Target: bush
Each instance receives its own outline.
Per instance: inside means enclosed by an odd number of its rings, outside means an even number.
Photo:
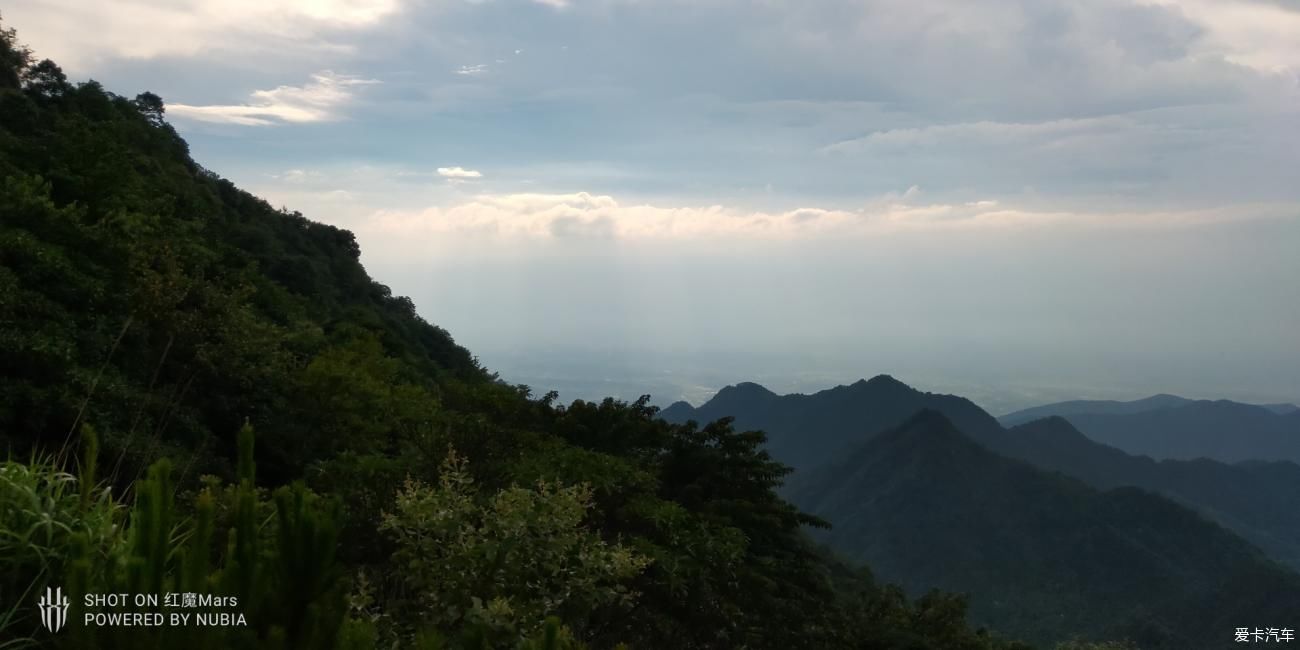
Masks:
[[[437,487],[409,481],[397,496],[395,511],[385,516],[381,525],[398,543],[393,563],[409,596],[406,607],[420,610],[411,620],[421,620],[441,632],[470,629],[485,636],[492,647],[511,647],[542,630],[547,616],[557,616],[579,628],[595,609],[631,605],[635,595],[624,584],[648,565],[648,560],[620,545],[607,543],[583,525],[592,497],[588,486],[562,486],[541,481],[532,489],[509,487],[480,502],[464,459],[452,451],[444,462]]]

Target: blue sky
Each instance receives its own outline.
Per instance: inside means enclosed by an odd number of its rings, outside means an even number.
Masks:
[[[94,78],[121,94],[156,91],[199,162],[273,202],[357,232],[368,268],[509,378],[586,395],[601,391],[698,398],[730,381],[764,378],[778,389],[810,389],[886,371],[926,387],[974,394],[997,410],[1060,396],[1136,397],[1159,391],[1265,401],[1300,400],[1300,181],[1300,7],[1282,0],[827,0],[814,3],[714,0],[172,0],[10,0],[3,16],[39,56],[55,59],[75,79]]]

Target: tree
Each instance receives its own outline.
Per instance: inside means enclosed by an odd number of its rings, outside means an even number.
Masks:
[[[452,451],[443,465],[435,488],[410,481],[397,496],[395,511],[385,516],[380,527],[393,535],[398,545],[392,564],[400,569],[403,583],[414,597],[409,606],[419,610],[412,620],[423,620],[442,633],[468,628],[495,639],[497,646],[511,646],[540,630],[546,617],[556,615],[578,626],[596,608],[629,605],[634,599],[625,582],[648,566],[647,559],[618,544],[607,543],[583,524],[591,504],[590,488],[540,482],[532,489],[514,487],[497,492],[481,503],[467,470],[467,462]]]
[[[30,63],[31,53],[28,48],[18,43],[16,37],[16,32],[13,28],[5,29],[0,25],[0,89],[8,88],[15,89],[19,87],[24,71]]]
[[[148,121],[152,126],[162,126],[164,122],[164,115],[165,109],[163,101],[159,96],[151,92],[146,91],[137,95],[134,101],[135,105],[140,112]]]
[[[27,91],[39,97],[48,98],[57,98],[62,96],[71,89],[66,77],[61,68],[49,59],[44,59],[27,69],[24,75],[24,85]]]

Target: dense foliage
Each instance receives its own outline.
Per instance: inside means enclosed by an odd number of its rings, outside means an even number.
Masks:
[[[454,629],[479,625],[505,639],[535,633],[547,615],[558,614],[571,623],[584,622],[589,613],[610,606],[630,606],[635,597],[624,585],[646,568],[648,560],[617,544],[607,544],[594,532],[582,527],[592,500],[589,486],[560,486],[540,481],[535,489],[511,487],[494,494],[487,503],[479,503],[465,461],[452,452],[443,465],[436,489],[410,482],[398,493],[393,513],[385,516],[380,527],[394,535],[397,547],[392,560],[403,569],[403,584],[410,596],[409,618],[430,625]]]
[[[109,647],[502,647],[775,648],[996,648],[1010,645],[966,626],[962,599],[936,593],[915,601],[827,558],[806,541],[802,526],[820,524],[774,494],[788,469],[767,456],[760,433],[736,431],[726,419],[703,426],[664,423],[644,401],[558,404],[498,381],[441,330],[365,273],[352,234],[267,205],[193,162],[155,94],[121,98],[92,81],[73,85],[52,61],[35,62],[7,30],[0,35],[0,363],[0,440],[11,456],[2,473],[4,590],[0,592],[0,643]],[[97,589],[209,591],[237,596],[250,625],[218,634],[210,630],[82,629],[75,617],[66,636],[52,637],[36,627],[32,595],[57,582],[75,595]]]

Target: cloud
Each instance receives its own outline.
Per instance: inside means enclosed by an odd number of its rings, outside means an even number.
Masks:
[[[479,179],[483,176],[481,172],[474,170],[469,170],[458,166],[456,167],[441,167],[437,169],[437,174],[452,183],[460,183]]]
[[[361,231],[404,239],[426,235],[458,234],[531,239],[623,239],[627,240],[752,239],[783,240],[872,236],[893,232],[1054,227],[1118,229],[1135,228],[1176,228],[1243,220],[1291,218],[1300,211],[1300,204],[1264,204],[1177,210],[1114,211],[1010,205],[991,199],[957,203],[923,202],[919,188],[913,187],[906,192],[882,195],[855,209],[799,208],[782,211],[750,211],[718,205],[669,207],[646,204],[623,204],[611,196],[580,192],[568,194],[526,193],[478,196],[467,202],[412,211],[379,210],[357,228]]]
[[[314,52],[350,47],[340,35],[373,27],[403,9],[403,0],[167,0],[116,0],[112,2],[85,2],[81,0],[15,0],[5,5],[5,19],[19,24],[24,40],[33,46],[40,56],[54,59],[70,71],[84,70],[105,59],[152,59],[166,57],[188,57],[219,52],[241,56],[258,53],[282,56],[288,49]]]
[[[169,104],[166,108],[168,116],[201,121],[254,126],[264,126],[280,123],[302,123],[340,120],[338,109],[353,100],[355,86],[380,83],[372,79],[365,79],[323,71],[312,76],[312,81],[301,86],[280,86],[273,89],[254,91],[251,95],[253,101],[249,104],[196,106],[183,104]]]
[[[828,145],[821,150],[830,153],[854,153],[884,149],[906,149],[921,147],[980,144],[984,145],[1015,146],[1034,140],[1048,145],[1083,136],[1092,137],[1134,128],[1137,124],[1131,119],[1119,115],[1100,118],[1067,119],[1028,123],[1017,123],[990,121],[933,125],[917,128],[901,128],[878,131],[859,138],[855,138]]]
[[[212,0],[89,2],[70,0],[10,0],[4,15],[45,56],[47,47],[72,49],[100,63],[73,77],[94,76],[125,95],[147,88],[178,102],[170,113],[212,166],[227,173],[252,168],[261,173],[318,165],[320,160],[420,171],[408,192],[464,190],[466,184],[440,180],[429,163],[428,143],[437,142],[438,157],[491,169],[492,192],[559,192],[574,189],[662,206],[745,205],[775,213],[800,206],[852,206],[893,188],[922,183],[933,201],[958,205],[992,196],[1011,202],[1028,192],[1072,206],[1106,201],[1106,209],[1146,210],[1164,206],[1300,199],[1300,188],[1287,175],[1300,161],[1300,90],[1295,71],[1299,12],[1285,0],[1003,0],[827,0],[817,3],[654,0],[569,1],[563,10],[522,2],[447,0],[233,0],[241,16]],[[365,103],[329,105],[245,96],[252,89],[299,83],[323,67],[385,81],[379,88],[342,87],[344,93],[364,92]],[[224,131],[187,127],[199,119],[257,126],[344,118],[341,128],[301,130],[281,148],[250,140],[235,147],[210,145]],[[374,210],[441,204],[441,197],[422,196],[397,206],[381,189],[348,187]]]
[[[1228,61],[1270,74],[1297,75],[1300,71],[1300,15],[1294,3],[1277,3],[1255,0],[1240,0],[1232,3],[1212,0],[1138,0],[1138,4],[1161,6],[1179,12],[1193,21],[1205,31],[1205,37],[1196,45],[1197,53],[1204,56],[1221,56]]]

